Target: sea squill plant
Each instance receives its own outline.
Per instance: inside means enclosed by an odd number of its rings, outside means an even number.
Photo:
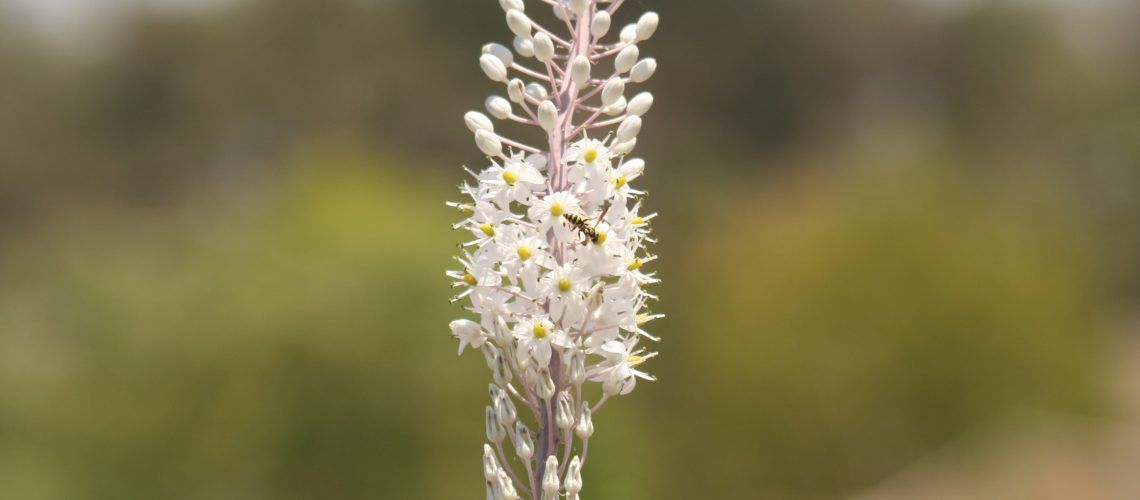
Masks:
[[[467,217],[453,226],[471,233],[456,259],[460,267],[447,272],[470,319],[453,320],[449,326],[461,353],[468,346],[482,351],[493,374],[485,420],[484,471],[488,499],[579,499],[594,415],[610,397],[631,393],[638,379],[655,380],[639,367],[657,353],[643,350],[640,340],[657,341],[642,326],[663,315],[649,313],[646,302],[657,298],[644,288],[658,280],[644,267],[656,258],[644,248],[651,241],[649,225],[655,214],[642,214],[643,193],[633,186],[645,169],[645,161],[630,156],[653,98],[647,91],[626,99],[627,87],[647,81],[656,71],[656,60],[640,57],[639,43],[649,39],[658,27],[658,15],[650,11],[611,37],[611,22],[624,0],[530,0],[553,10],[551,30],[529,18],[524,0],[500,0],[507,24],[515,36],[511,48],[493,42],[483,47],[478,62],[488,78],[505,86],[506,97],[492,96],[485,101],[487,113],[468,111],[464,120],[489,164],[479,172],[467,169],[474,179],[458,187],[465,201],[448,203]],[[503,137],[488,114],[495,119],[535,126],[533,139]]]

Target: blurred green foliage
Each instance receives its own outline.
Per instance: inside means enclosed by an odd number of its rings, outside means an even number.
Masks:
[[[3,344],[0,456],[0,498],[356,498],[366,491],[389,498],[463,497],[463,481],[433,481],[432,470],[467,470],[477,484],[477,470],[449,448],[461,443],[478,450],[480,422],[456,408],[476,410],[484,390],[480,383],[467,383],[475,360],[453,361],[454,346],[440,328],[440,321],[457,313],[446,303],[442,274],[450,249],[448,233],[418,229],[443,226],[448,216],[439,190],[411,186],[408,179],[380,173],[375,159],[338,153],[298,160],[296,171],[269,192],[209,198],[170,214],[94,212],[61,223],[69,226],[38,245],[13,250],[5,265],[0,328]]]
[[[480,43],[507,37],[494,2],[470,10],[445,1],[262,0],[193,15],[132,12],[102,43],[60,54],[0,12],[0,395],[0,499],[463,498],[478,495],[486,369],[475,353],[456,358],[445,324],[459,314],[443,276],[460,236],[447,229],[455,217],[443,204],[463,177],[459,163],[481,164],[458,117],[492,91],[473,58]],[[1100,392],[1102,320],[1140,290],[1140,60],[1140,47],[1120,42],[1118,57],[1086,58],[1065,41],[1068,18],[1020,3],[986,2],[954,16],[938,16],[897,0],[772,2],[630,0],[631,10],[657,9],[666,23],[645,49],[663,62],[650,88],[659,98],[642,138],[660,253],[662,354],[647,367],[662,379],[604,408],[585,473],[587,498],[691,498],[834,499],[868,488],[959,434],[1021,411],[1109,412]]]
[[[693,246],[684,249],[682,272],[674,271],[672,298],[681,301],[672,317],[679,331],[668,339],[664,355],[680,358],[666,367],[664,385],[678,384],[678,397],[669,397],[682,422],[701,423],[699,432],[671,434],[684,441],[675,457],[703,456],[718,466],[692,470],[699,480],[678,482],[679,498],[699,498],[702,484],[732,485],[722,495],[736,498],[831,498],[834,493],[869,488],[868,479],[883,477],[962,432],[992,420],[1027,410],[1086,411],[1096,406],[1097,342],[1094,335],[1098,285],[1091,283],[1077,229],[1062,222],[1045,226],[1027,224],[1009,200],[976,195],[954,175],[935,167],[878,171],[854,164],[854,170],[832,179],[744,192],[760,193],[759,199],[745,200],[743,194],[717,203],[719,213],[689,235]],[[709,449],[709,441],[726,444]],[[673,465],[683,469],[687,457]]]

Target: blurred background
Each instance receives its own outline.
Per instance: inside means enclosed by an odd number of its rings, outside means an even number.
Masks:
[[[662,64],[647,88],[658,96],[637,152],[650,166],[645,182],[658,236],[661,354],[647,368],[660,377],[600,413],[583,496],[602,499],[924,500],[1126,500],[1140,496],[1140,198],[1140,6],[1132,0],[629,0],[621,24],[650,8],[662,14],[663,28],[642,48]],[[488,371],[479,355],[457,357],[446,323],[460,314],[443,275],[462,235],[450,230],[454,187],[481,158],[460,118],[498,89],[477,68],[479,45],[510,40],[496,1],[419,0],[0,0],[0,499],[481,499],[480,453]]]

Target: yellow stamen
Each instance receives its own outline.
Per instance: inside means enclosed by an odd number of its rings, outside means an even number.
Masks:
[[[555,202],[551,204],[550,211],[551,215],[557,217],[562,215],[563,209],[560,203]]]
[[[545,327],[540,323],[536,323],[533,328],[533,333],[536,338],[542,339],[547,335],[547,331]]]
[[[599,244],[604,244],[606,240],[608,234],[604,231],[597,231],[597,239],[596,243]]]
[[[619,188],[625,185],[627,181],[626,177],[620,175],[615,178],[613,182],[614,182],[615,186]]]
[[[636,259],[626,268],[629,270],[635,270],[641,267],[643,263],[640,259]]]
[[[514,185],[518,179],[518,175],[515,173],[508,170],[504,170],[502,174],[503,180],[509,185]]]
[[[463,277],[463,281],[469,285],[473,286],[477,284],[477,279],[472,275],[468,272],[465,272]]]
[[[517,249],[517,253],[520,259],[525,261],[531,257],[532,253],[528,247],[524,246],[519,246]]]
[[[597,159],[598,153],[596,149],[592,148],[585,151],[583,155],[583,160],[588,163],[593,163]]]
[[[642,359],[642,357],[638,355],[632,355],[627,357],[627,362],[634,364],[640,362]]]
[[[559,282],[559,287],[560,291],[564,292],[568,292],[571,288],[571,281],[567,278],[562,278]]]
[[[479,226],[482,232],[488,236],[494,236],[494,230],[493,226],[489,223],[484,223]]]
[[[631,219],[631,223],[635,225],[637,225],[641,224],[645,222],[644,218],[643,218],[639,216],[636,216]]]

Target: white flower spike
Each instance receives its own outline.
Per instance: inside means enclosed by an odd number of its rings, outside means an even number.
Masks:
[[[647,170],[644,160],[625,157],[636,147],[643,119],[655,102],[649,91],[626,95],[627,90],[649,80],[656,72],[656,60],[642,57],[638,44],[654,36],[660,17],[650,12],[618,31],[610,29],[621,0],[545,0],[559,20],[556,31],[539,25],[524,13],[526,0],[499,0],[513,38],[510,47],[491,42],[480,48],[479,64],[486,77],[507,87],[505,96],[493,95],[485,101],[486,112],[468,111],[463,120],[486,159],[483,169],[467,170],[474,178],[458,187],[465,201],[449,203],[465,218],[453,226],[471,236],[460,248],[457,268],[447,272],[466,317],[449,323],[461,355],[468,347],[483,353],[491,371],[490,404],[485,410],[484,482],[489,499],[577,499],[582,487],[582,471],[586,464],[585,448],[594,431],[593,416],[609,398],[631,393],[639,381],[655,380],[642,365],[657,354],[644,350],[644,343],[658,340],[645,330],[646,323],[661,316],[646,309],[655,296],[646,289],[659,281],[647,267],[657,258],[645,248],[651,241],[649,222],[657,215],[642,213],[645,193],[634,187]],[[530,138],[507,137],[496,131],[495,119],[533,126]]]

